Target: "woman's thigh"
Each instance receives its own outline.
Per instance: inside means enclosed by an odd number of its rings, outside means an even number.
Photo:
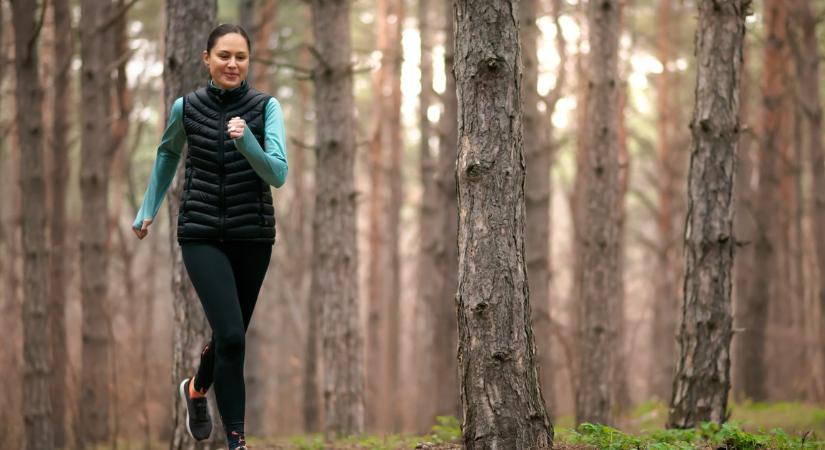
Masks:
[[[244,324],[236,287],[236,279],[230,259],[225,250],[218,245],[207,243],[185,243],[181,247],[184,265],[202,304],[205,314],[216,337],[223,337],[243,331]]]

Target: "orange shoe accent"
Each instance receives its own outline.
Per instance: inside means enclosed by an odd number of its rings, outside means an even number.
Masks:
[[[195,390],[194,385],[194,377],[190,378],[189,385],[189,394],[190,398],[198,398],[205,397],[207,393]]]

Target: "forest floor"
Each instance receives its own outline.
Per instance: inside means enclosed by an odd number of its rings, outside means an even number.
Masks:
[[[658,403],[645,403],[623,415],[617,423],[618,429],[602,426],[584,425],[573,429],[573,419],[567,416],[556,419],[554,450],[588,450],[597,449],[626,450],[635,449],[668,450],[713,450],[717,449],[760,450],[825,449],[825,408],[801,403],[732,404],[730,423],[721,427],[711,424],[695,430],[663,430],[667,412],[665,405]],[[372,436],[344,439],[326,446],[320,435],[301,435],[287,439],[250,441],[254,450],[453,450],[462,449],[459,423],[454,417],[440,417],[430,434],[419,436],[400,435]]]

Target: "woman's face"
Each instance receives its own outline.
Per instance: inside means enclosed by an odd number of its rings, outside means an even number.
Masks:
[[[232,89],[238,87],[247,76],[249,61],[249,48],[246,40],[240,33],[228,33],[218,38],[210,52],[203,51],[203,58],[213,81],[217,86],[223,89]]]

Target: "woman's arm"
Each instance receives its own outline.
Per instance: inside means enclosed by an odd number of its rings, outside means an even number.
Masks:
[[[181,97],[174,102],[170,112],[168,122],[161,141],[157,151],[157,155],[141,207],[133,224],[133,228],[140,229],[144,220],[153,219],[157,213],[174,176],[180,157],[181,151],[186,139],[182,118],[183,114],[183,98]]]
[[[262,148],[248,127],[244,127],[244,132],[241,137],[234,139],[236,147],[249,162],[255,172],[265,181],[278,189],[284,184],[288,170],[286,154],[285,135],[283,116],[279,102],[274,98],[270,98],[265,108],[265,149]]]

